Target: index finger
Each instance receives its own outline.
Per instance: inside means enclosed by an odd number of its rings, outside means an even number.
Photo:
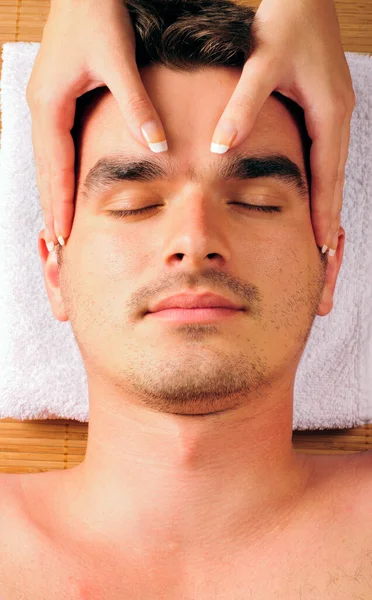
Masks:
[[[249,57],[244,66],[239,80],[229,101],[215,129],[212,139],[211,152],[222,154],[238,145],[247,138],[264,103],[276,86],[277,72],[269,56],[263,57],[257,54]]]

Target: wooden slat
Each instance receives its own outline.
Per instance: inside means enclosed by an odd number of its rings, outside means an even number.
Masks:
[[[84,459],[88,433],[88,424],[76,421],[59,419],[42,421],[38,420],[19,421],[12,419],[2,419],[0,423],[0,472],[11,473],[35,472],[70,468],[80,463]],[[0,0],[0,44],[11,41],[41,42],[43,28],[47,20],[50,9],[50,0]],[[293,433],[293,447],[300,452],[311,454],[348,454],[372,449],[372,425],[350,429],[314,431],[297,431]],[[344,52],[359,52],[372,54],[372,1],[335,0]],[[259,0],[246,3],[255,8],[259,6]],[[2,64],[0,56],[0,73]]]
[[[77,466],[83,459],[85,455],[88,430],[88,424],[72,420],[30,420],[22,421],[11,419],[2,419],[0,423],[0,472],[13,473],[21,473],[65,469]]]

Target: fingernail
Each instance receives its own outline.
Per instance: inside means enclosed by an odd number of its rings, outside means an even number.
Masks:
[[[141,126],[141,130],[146,142],[148,143],[150,149],[155,153],[159,153],[168,150],[168,146],[164,134],[159,126],[156,121],[152,120],[146,122]]]
[[[333,227],[331,226],[329,226],[326,239],[327,244],[324,244],[322,248],[322,253],[324,254],[328,249],[331,245],[331,243],[333,236]]]
[[[51,239],[52,236],[51,236],[49,231],[44,222],[45,235],[46,241],[46,245],[48,249],[49,253],[50,252],[54,249],[54,243]],[[51,241],[48,241],[49,240]]]
[[[214,153],[221,154],[225,153],[230,147],[238,132],[237,131],[235,124],[230,121],[226,120],[219,123],[214,133],[210,149],[210,151]]]
[[[336,252],[338,244],[338,231],[334,234],[331,245],[332,246],[329,251],[329,256],[334,256]]]
[[[64,238],[59,234],[60,230],[59,226],[56,220],[54,220],[54,228],[56,235],[57,238],[60,245],[63,246],[65,243]]]

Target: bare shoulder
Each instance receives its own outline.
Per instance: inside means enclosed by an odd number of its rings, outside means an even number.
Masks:
[[[35,573],[41,573],[43,552],[48,549],[45,540],[34,523],[30,511],[30,506],[34,506],[38,499],[36,492],[39,486],[39,481],[45,473],[7,474],[0,475],[0,578],[3,595],[11,600],[25,597],[23,595],[26,588],[29,593],[28,598],[46,598],[45,593],[42,597],[38,591],[42,586]]]
[[[313,466],[313,474],[310,489],[310,506],[327,507],[330,511],[329,517],[338,515],[340,522],[357,528],[361,527],[361,535],[368,534],[372,545],[372,512],[371,508],[372,492],[372,452],[367,451],[350,454],[312,455],[310,461]]]
[[[334,499],[337,506],[340,507],[346,519],[349,517],[360,530],[362,536],[364,535],[369,538],[370,543],[372,543],[372,512],[371,508],[372,494],[372,451],[365,451],[341,456],[337,473]]]
[[[45,473],[0,474],[0,565],[4,548],[8,547],[8,557],[10,548],[14,549],[15,556],[17,556],[23,541],[27,539],[27,546],[34,538],[33,534],[36,529],[32,520],[30,511],[30,507],[37,505],[39,499],[36,493],[39,486],[39,480]]]
[[[21,488],[21,477],[17,474],[2,474],[0,476],[0,521],[5,519],[5,517],[9,517],[10,513],[15,514],[17,513],[21,506],[22,497]]]
[[[372,450],[349,455],[349,459],[348,468],[345,475],[348,476],[350,480],[350,486],[355,486],[362,493],[372,492]]]
[[[355,468],[353,472],[354,476],[354,480],[351,481],[351,485],[355,484],[359,490],[358,498],[361,508],[366,510],[372,522],[372,512],[371,508],[372,494],[372,450],[364,452],[358,453],[355,456]]]
[[[16,538],[20,529],[24,525],[25,519],[25,515],[23,507],[23,497],[20,474],[0,474],[0,565],[4,558],[3,554],[5,548],[9,548],[10,542]]]
[[[22,496],[20,484],[20,476],[16,474],[0,474],[0,581],[5,582],[9,576],[9,561],[14,552],[14,540],[19,539],[18,537],[23,519],[22,514]]]

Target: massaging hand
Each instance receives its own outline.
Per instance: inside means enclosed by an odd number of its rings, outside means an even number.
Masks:
[[[43,33],[42,40],[27,87],[26,96],[32,119],[32,135],[38,184],[46,231],[47,243],[51,240],[56,244],[60,233],[65,240],[71,233],[74,211],[75,175],[74,171],[75,153],[74,143],[70,131],[74,125],[76,98],[98,87],[107,86],[120,106],[127,126],[139,143],[149,149],[148,143],[165,141],[165,133],[158,115],[144,87],[136,65],[134,31],[128,10],[122,0],[51,0],[51,9]],[[149,138],[142,137],[140,126],[155,119],[159,129],[148,128]]]
[[[258,51],[248,59],[239,82],[220,120],[228,118],[237,124],[238,134],[230,147],[235,147],[247,137],[263,104],[274,89],[303,106],[308,132],[313,141],[311,152],[313,227],[318,245],[336,247],[327,234],[329,223],[336,232],[339,226],[345,165],[348,151],[351,117],[355,102],[350,73],[342,48],[336,11],[332,0],[262,0],[256,14],[257,31],[259,42]],[[132,27],[127,10],[121,0],[82,0],[78,4],[68,0],[54,0],[27,90],[27,96],[33,123],[33,141],[40,194],[46,227],[55,243],[60,232],[65,239],[71,232],[74,209],[74,145],[70,133],[74,120],[76,98],[97,87],[107,85],[122,108],[126,124],[140,144],[145,144],[138,127],[146,120],[156,119],[161,128],[160,137],[165,140],[164,130],[140,79],[135,62],[135,46]],[[60,227],[54,225],[54,218]]]
[[[324,245],[336,249],[342,209],[345,166],[347,159],[350,134],[350,125],[355,99],[350,72],[342,47],[338,20],[333,0],[262,0],[255,17],[256,36],[258,41],[257,49],[246,62],[241,78],[216,128],[225,118],[236,125],[238,133],[230,148],[240,144],[249,134],[259,111],[272,91],[277,91],[293,100],[303,108],[308,134],[312,140],[310,163],[312,179],[311,204],[313,229],[318,247]],[[217,143],[228,144],[223,137],[213,138]]]

